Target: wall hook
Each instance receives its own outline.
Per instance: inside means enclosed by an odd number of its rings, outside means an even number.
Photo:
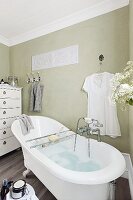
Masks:
[[[37,73],[38,77],[38,81],[42,80],[41,79],[38,71]]]
[[[27,75],[28,79],[27,81],[28,85],[30,82],[30,78],[28,72]]]
[[[34,73],[31,73],[33,78],[33,82],[35,82],[35,80]]]
[[[39,72],[37,72],[37,74],[32,73],[30,74],[27,73],[27,77],[28,77],[27,81],[28,85],[29,83],[40,82],[41,80],[41,78]]]
[[[100,64],[101,66],[103,59],[104,61],[104,57],[102,53],[100,56],[99,54],[99,58]]]

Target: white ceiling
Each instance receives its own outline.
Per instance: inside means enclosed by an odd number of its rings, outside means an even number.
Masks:
[[[37,37],[63,28],[102,14],[119,8],[125,6],[129,3],[129,0],[0,0],[0,42],[5,44],[9,46],[23,42]]]

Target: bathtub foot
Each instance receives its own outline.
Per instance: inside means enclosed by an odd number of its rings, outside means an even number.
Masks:
[[[110,184],[110,195],[109,200],[115,200],[115,195],[116,185],[116,181],[114,180],[115,181],[111,181]]]
[[[23,177],[24,175],[25,179],[30,172],[30,169],[25,170],[23,173]]]

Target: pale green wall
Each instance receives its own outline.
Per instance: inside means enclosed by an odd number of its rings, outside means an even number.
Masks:
[[[129,34],[130,38],[129,36],[130,42],[130,46],[129,44],[130,52],[130,59],[133,60],[133,0],[130,0],[129,7]]]
[[[28,112],[29,100],[28,87],[26,74],[31,72],[31,56],[34,55],[77,44],[79,45],[79,64],[43,70],[41,71],[41,78],[43,78],[44,89],[43,108],[41,115],[49,116],[61,122],[70,128],[75,129],[78,117],[86,116],[87,108],[87,95],[81,90],[85,77],[99,70],[98,56],[102,53],[105,57],[105,61],[103,67],[103,71],[117,72],[122,70],[129,58],[128,31],[129,28],[128,23],[128,7],[126,7],[116,11],[100,16],[78,24],[33,40],[11,47],[10,50],[11,72],[19,77],[19,85],[23,87],[23,113],[33,114]],[[128,113],[119,111],[119,116],[122,133],[122,137],[116,139],[112,139],[108,136],[101,139],[115,146],[123,152],[129,152],[128,129]]]
[[[7,78],[9,74],[10,67],[9,62],[9,47],[6,46],[0,43],[0,81],[3,77],[5,81],[6,79],[7,81]]]
[[[129,45],[130,49],[130,60],[133,60],[133,0],[130,0],[129,9],[130,7],[129,12],[129,26],[130,24],[129,29],[129,35],[130,35],[129,39],[130,43],[129,42],[130,46]],[[129,139],[130,143],[130,152],[132,160],[133,162],[133,107],[130,107],[129,110],[129,133],[130,141]]]

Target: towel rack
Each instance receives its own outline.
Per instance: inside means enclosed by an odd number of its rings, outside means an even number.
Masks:
[[[33,73],[28,74],[27,72],[27,77],[28,77],[27,81],[28,85],[30,83],[36,82],[40,82],[41,80],[41,78],[38,71],[36,74],[36,75]]]

